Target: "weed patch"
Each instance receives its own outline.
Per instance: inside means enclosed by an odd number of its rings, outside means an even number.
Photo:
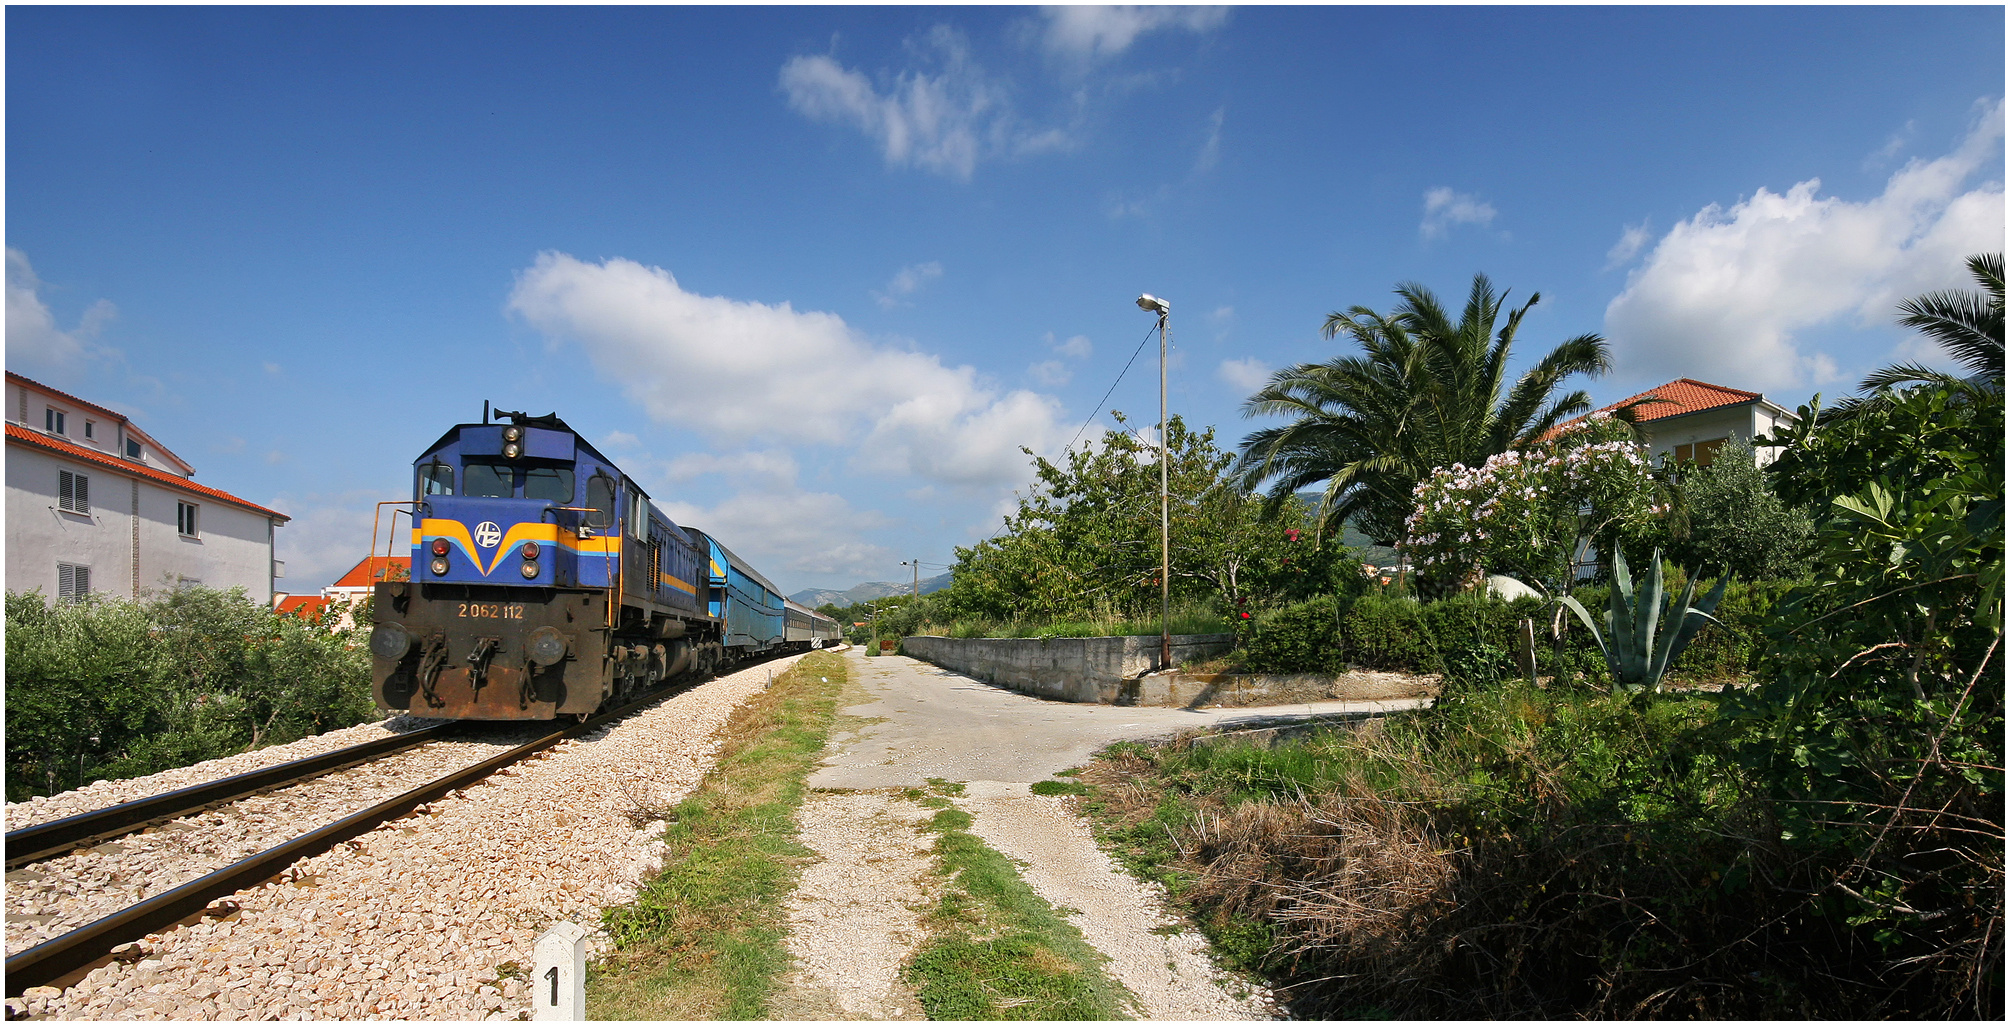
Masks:
[[[619,949],[589,974],[589,1012],[594,1018],[671,1020],[764,1019],[779,976],[787,970],[785,902],[808,851],[797,840],[794,816],[803,799],[806,778],[822,752],[845,677],[845,664],[838,656],[816,652],[738,708],[728,722],[718,763],[698,789],[671,812],[665,865],[629,905],[606,911],[603,921]]]
[[[910,965],[906,975],[931,1019],[1044,1021],[1121,1019],[1131,996],[1102,971],[1103,956],[1023,881],[1009,859],[969,832],[971,817],[941,796],[950,789],[939,786],[913,796],[938,810],[928,827],[938,835],[934,853],[949,884],[929,919],[933,934]]]

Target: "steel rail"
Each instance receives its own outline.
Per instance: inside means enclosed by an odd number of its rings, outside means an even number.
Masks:
[[[10,871],[91,843],[125,835],[255,793],[300,782],[435,740],[459,724],[448,723],[387,737],[316,756],[296,760],[7,832],[4,839],[6,869]]]
[[[200,913],[216,899],[241,891],[277,875],[296,860],[319,854],[487,776],[501,768],[630,713],[664,696],[667,687],[609,712],[605,712],[430,783],[194,880],[5,959],[5,996],[17,997],[31,987],[46,985],[108,956],[114,949]]]

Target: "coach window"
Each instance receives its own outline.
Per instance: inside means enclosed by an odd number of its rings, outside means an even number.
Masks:
[[[532,467],[525,471],[525,497],[529,499],[541,499],[570,505],[574,498],[574,473],[570,468],[558,467]]]
[[[454,495],[454,472],[452,466],[438,461],[419,467],[422,495]]]
[[[514,472],[511,466],[470,462],[465,465],[463,475],[464,495],[478,497],[512,497],[514,488]]]

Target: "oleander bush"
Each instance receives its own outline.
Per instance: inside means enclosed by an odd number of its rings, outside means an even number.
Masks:
[[[370,694],[370,659],[362,631],[275,612],[248,599],[241,590],[190,588],[138,601],[105,597],[51,605],[37,592],[6,595],[6,785],[8,801],[75,788],[93,780],[139,776],[366,722],[378,716]]]

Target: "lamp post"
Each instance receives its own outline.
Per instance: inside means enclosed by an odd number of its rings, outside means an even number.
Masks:
[[[1137,305],[1148,312],[1156,313],[1161,341],[1160,364],[1160,414],[1159,425],[1161,493],[1161,650],[1160,671],[1171,669],[1169,618],[1169,493],[1167,427],[1167,336],[1169,316],[1169,302],[1146,293],[1137,298]]]

